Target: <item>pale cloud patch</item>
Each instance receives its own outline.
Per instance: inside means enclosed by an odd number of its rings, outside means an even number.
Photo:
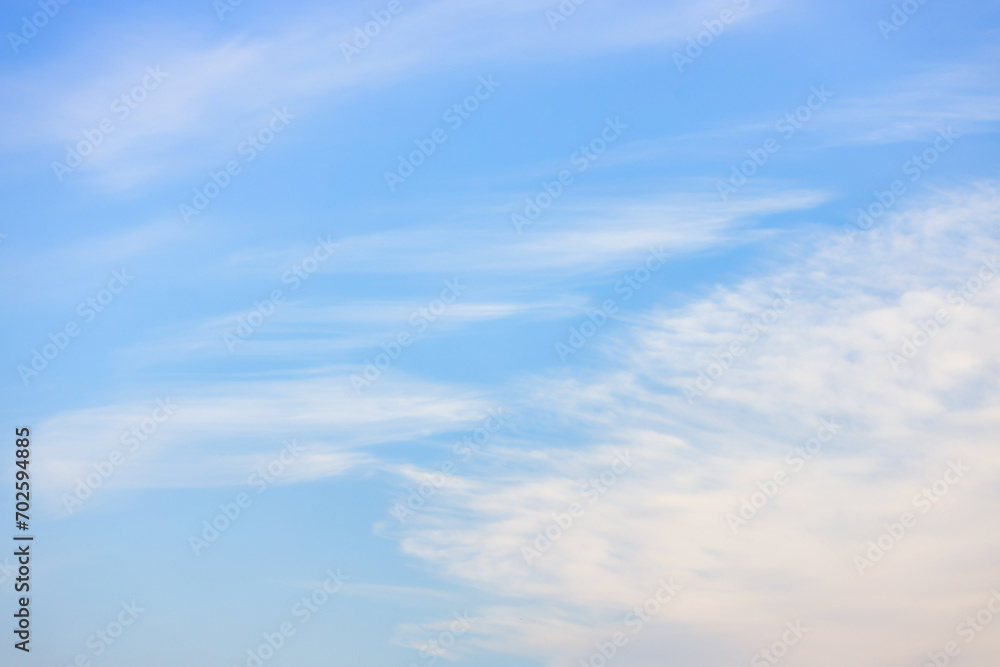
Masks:
[[[648,598],[658,578],[672,576],[685,588],[628,646],[631,664],[661,664],[664,659],[745,661],[780,637],[786,622],[801,619],[810,631],[794,649],[795,661],[819,666],[919,660],[951,639],[956,622],[982,605],[999,579],[1000,540],[991,529],[1000,473],[1000,459],[993,445],[1000,422],[1000,360],[993,340],[1000,325],[1000,277],[984,280],[973,298],[960,303],[955,294],[1000,254],[996,223],[1000,197],[992,185],[927,199],[848,245],[842,237],[820,238],[782,270],[714,293],[679,309],[646,313],[644,322],[605,344],[611,371],[570,373],[524,385],[539,420],[573,424],[579,443],[567,448],[535,440],[490,451],[490,464],[443,490],[400,536],[403,549],[447,575],[511,600],[504,615],[491,606],[480,645],[525,656],[547,656],[547,665],[575,665],[623,626],[628,611]],[[746,349],[703,394],[688,402],[684,389],[737,338]],[[895,372],[888,358],[940,308],[949,311],[949,321]],[[744,526],[726,518],[780,469],[791,478]],[[918,522],[861,575],[856,561],[906,511]],[[777,289],[791,290],[795,304],[752,343],[741,326],[767,310]],[[626,449],[636,463],[590,505],[582,486],[607,469],[619,449]],[[575,501],[585,512],[529,566],[523,553]],[[836,425],[819,452],[796,469],[786,456],[816,437],[823,422]],[[935,503],[914,499],[956,467],[963,474]],[[984,667],[1000,645],[994,635],[982,635],[968,664]],[[662,641],[679,633],[704,638],[700,643]]]

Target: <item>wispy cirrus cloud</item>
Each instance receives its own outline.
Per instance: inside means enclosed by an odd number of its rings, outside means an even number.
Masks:
[[[112,451],[119,450],[127,459],[105,486],[119,489],[242,485],[257,467],[272,458],[284,440],[297,439],[306,451],[281,479],[281,483],[295,483],[339,475],[374,458],[361,450],[375,445],[423,438],[430,434],[479,419],[487,405],[479,398],[460,394],[447,387],[404,378],[381,383],[374,390],[358,396],[352,390],[346,373],[318,369],[301,377],[257,377],[209,384],[179,385],[145,401],[126,400],[102,406],[55,413],[36,427],[37,437],[53,444],[35,465],[44,493],[39,496],[42,506],[55,513],[63,493],[72,494],[78,481],[95,471],[94,464],[107,460]],[[168,399],[173,412],[150,433],[151,423],[147,423],[141,443],[137,447],[127,436],[135,426],[141,430],[162,401]]]
[[[147,185],[155,178],[213,169],[247,133],[257,129],[275,106],[290,106],[295,113],[337,105],[349,97],[415,77],[427,77],[456,67],[452,54],[459,50],[465,54],[464,62],[490,62],[499,57],[529,60],[586,58],[598,53],[683,42],[714,10],[718,2],[656,6],[630,1],[629,11],[592,5],[581,9],[563,39],[556,39],[544,15],[552,3],[542,1],[457,3],[447,0],[409,5],[384,28],[362,54],[347,62],[341,44],[354,40],[354,28],[372,20],[367,11],[335,8],[308,15],[259,16],[268,27],[254,36],[239,35],[221,43],[198,42],[180,48],[173,41],[150,39],[102,57],[97,75],[60,71],[58,64],[44,61],[4,78],[4,85],[31,102],[0,114],[4,126],[18,129],[5,135],[4,149],[12,150],[51,145],[54,161],[63,159],[63,145],[74,143],[106,117],[116,121],[116,128],[85,161],[79,172],[102,190],[123,191]],[[110,105],[140,82],[147,66],[161,66],[167,77],[127,118],[117,119]],[[116,30],[136,31],[135,18],[119,20]],[[251,17],[252,7],[240,7],[243,17]],[[100,35],[111,26],[104,26],[94,34]]]
[[[931,63],[924,71],[901,77],[881,90],[847,96],[831,105],[827,113],[817,119],[815,124],[828,145],[884,144],[909,141],[925,141],[939,131],[951,127],[962,133],[995,132],[1000,122],[1000,86],[987,63],[996,59],[997,48],[990,47],[982,50],[984,54],[973,59]]]

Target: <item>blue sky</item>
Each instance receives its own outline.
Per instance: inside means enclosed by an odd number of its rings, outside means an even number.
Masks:
[[[31,3],[5,3],[0,66],[0,293],[5,315],[0,413],[6,434],[25,424],[33,429],[34,649],[10,664],[173,665],[593,665],[922,665],[954,640],[966,667],[995,666],[1000,647],[996,627],[967,625],[1000,586],[995,514],[1000,478],[996,433],[1000,420],[998,164],[1000,7],[984,2],[893,2],[441,0],[350,3]],[[125,606],[143,609],[111,644],[100,639]],[[14,606],[9,570],[2,569],[4,609]]]

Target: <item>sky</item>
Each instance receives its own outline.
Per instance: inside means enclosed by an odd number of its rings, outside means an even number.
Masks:
[[[0,427],[12,454],[1,459],[4,517],[14,513],[15,428],[31,429],[31,652],[13,648],[14,547],[0,550],[5,665],[132,667],[328,665],[534,667],[772,666],[995,667],[1000,653],[1000,540],[995,515],[1000,496],[1000,169],[1000,4],[967,0],[822,3],[804,0],[473,0],[77,2],[9,0],[0,11],[0,304]]]

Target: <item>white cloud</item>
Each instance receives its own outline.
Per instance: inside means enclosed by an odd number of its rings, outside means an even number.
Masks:
[[[31,244],[18,239],[23,244],[21,252],[6,259],[0,267],[4,296],[9,302],[28,301],[35,303],[46,300],[65,299],[72,293],[71,299],[83,299],[87,289],[102,286],[109,278],[112,270],[136,271],[148,263],[150,256],[187,237],[189,233],[170,219],[159,219],[137,225],[98,233],[81,234],[75,238],[53,242],[39,243],[29,251]],[[74,293],[82,284],[91,286]],[[30,284],[30,291],[24,289],[24,284]],[[67,290],[67,285],[73,285],[73,290]]]
[[[996,59],[997,49],[992,46],[973,60],[937,63],[920,72],[905,77],[868,94],[856,95],[833,101],[816,120],[817,129],[826,132],[827,141],[832,145],[847,144],[881,144],[905,141],[925,141],[940,131],[952,127],[961,134],[994,131],[1000,121],[1000,92],[992,69],[988,64]]]
[[[62,512],[60,501],[63,493],[73,494],[79,480],[90,474],[117,449],[125,459],[94,495],[103,498],[110,488],[185,487],[243,485],[254,470],[273,459],[283,447],[283,441],[297,440],[304,451],[280,478],[280,483],[299,482],[339,475],[373,458],[361,450],[373,445],[419,438],[480,419],[487,406],[474,396],[456,396],[450,389],[400,378],[382,381],[356,396],[346,374],[314,371],[297,380],[259,378],[178,388],[176,392],[142,401],[131,401],[59,413],[40,424],[34,432],[39,442],[47,442],[46,455],[34,463],[43,504],[49,511]],[[174,413],[168,417],[156,398],[168,403]],[[129,440],[134,427],[140,430]]]
[[[728,205],[720,204],[713,193],[706,195],[644,196],[573,199],[547,210],[519,234],[509,219],[523,205],[523,196],[511,196],[512,204],[501,208],[479,207],[466,215],[477,223],[477,227],[440,227],[430,230],[401,230],[342,239],[338,260],[323,266],[324,271],[377,273],[437,270],[511,272],[511,280],[527,271],[533,285],[547,274],[566,276],[568,272],[614,271],[630,267],[652,247],[663,247],[665,252],[688,253],[722,245],[742,243],[763,233],[749,229],[755,221],[770,215],[815,207],[828,199],[826,194],[815,191],[793,191],[775,195],[747,197]],[[485,217],[494,218],[488,229],[500,226],[500,231],[483,231]]]
[[[800,619],[811,629],[787,659],[789,665],[918,664],[927,651],[941,650],[962,618],[980,607],[1000,580],[1000,541],[994,529],[1000,462],[995,446],[1000,419],[1000,355],[995,344],[1000,322],[1000,279],[993,278],[964,306],[950,292],[1000,252],[997,221],[1000,195],[993,186],[930,199],[848,244],[841,236],[821,238],[773,275],[752,279],[675,310],[647,313],[645,321],[604,346],[612,370],[572,372],[526,384],[523,410],[535,405],[538,422],[569,424],[578,441],[566,446],[540,440],[490,449],[481,469],[444,488],[400,535],[404,550],[443,572],[510,602],[475,611],[485,619],[478,646],[544,659],[551,665],[575,665],[622,626],[626,612],[649,597],[660,577],[673,577],[685,588],[630,645],[628,664],[745,662],[781,636],[785,622]],[[777,470],[791,471],[785,455],[815,435],[822,419],[832,417],[844,427],[734,536],[725,518]],[[747,349],[704,395],[687,402],[682,389],[733,340],[742,340]],[[573,502],[584,505],[584,515],[529,567],[519,551]],[[852,560],[907,510],[919,522],[861,577]],[[608,468],[617,449],[627,449],[637,463],[591,506],[580,494],[580,483]],[[942,307],[951,319],[897,374],[887,357]],[[741,330],[743,322],[769,308],[775,288],[791,289],[796,303],[753,344]],[[972,468],[924,515],[912,500],[958,460]],[[1000,648],[996,633],[980,638],[962,661],[985,667]],[[681,634],[700,641],[666,641]]]
[[[517,58],[529,61],[570,59],[618,50],[666,44],[677,45],[703,28],[702,21],[717,16],[720,2],[676,3],[663,7],[640,2],[604,7],[595,2],[581,8],[561,31],[552,32],[544,13],[555,5],[547,0],[459,2],[410,3],[353,61],[347,63],[339,45],[354,38],[353,28],[372,19],[367,11],[338,8],[275,20],[271,17],[258,19],[266,25],[252,37],[233,37],[224,42],[177,47],[175,39],[159,38],[158,27],[123,25],[118,30],[145,32],[144,45],[110,53],[104,61],[93,60],[98,73],[84,78],[54,62],[34,64],[22,77],[6,76],[3,84],[29,103],[0,114],[0,121],[17,131],[6,133],[6,150],[49,144],[54,162],[64,160],[65,145],[79,141],[105,117],[114,121],[115,129],[70,179],[83,175],[102,190],[123,191],[142,186],[159,177],[204,172],[231,158],[237,144],[246,134],[261,127],[276,104],[301,113],[349,101],[349,97],[390,84],[455,68],[454,53],[463,53],[462,64]],[[142,81],[146,66],[160,66],[169,76],[128,117],[119,120],[110,108],[113,101]],[[760,3],[753,10],[757,13],[777,3]],[[252,7],[241,7],[242,16],[249,17]]]

